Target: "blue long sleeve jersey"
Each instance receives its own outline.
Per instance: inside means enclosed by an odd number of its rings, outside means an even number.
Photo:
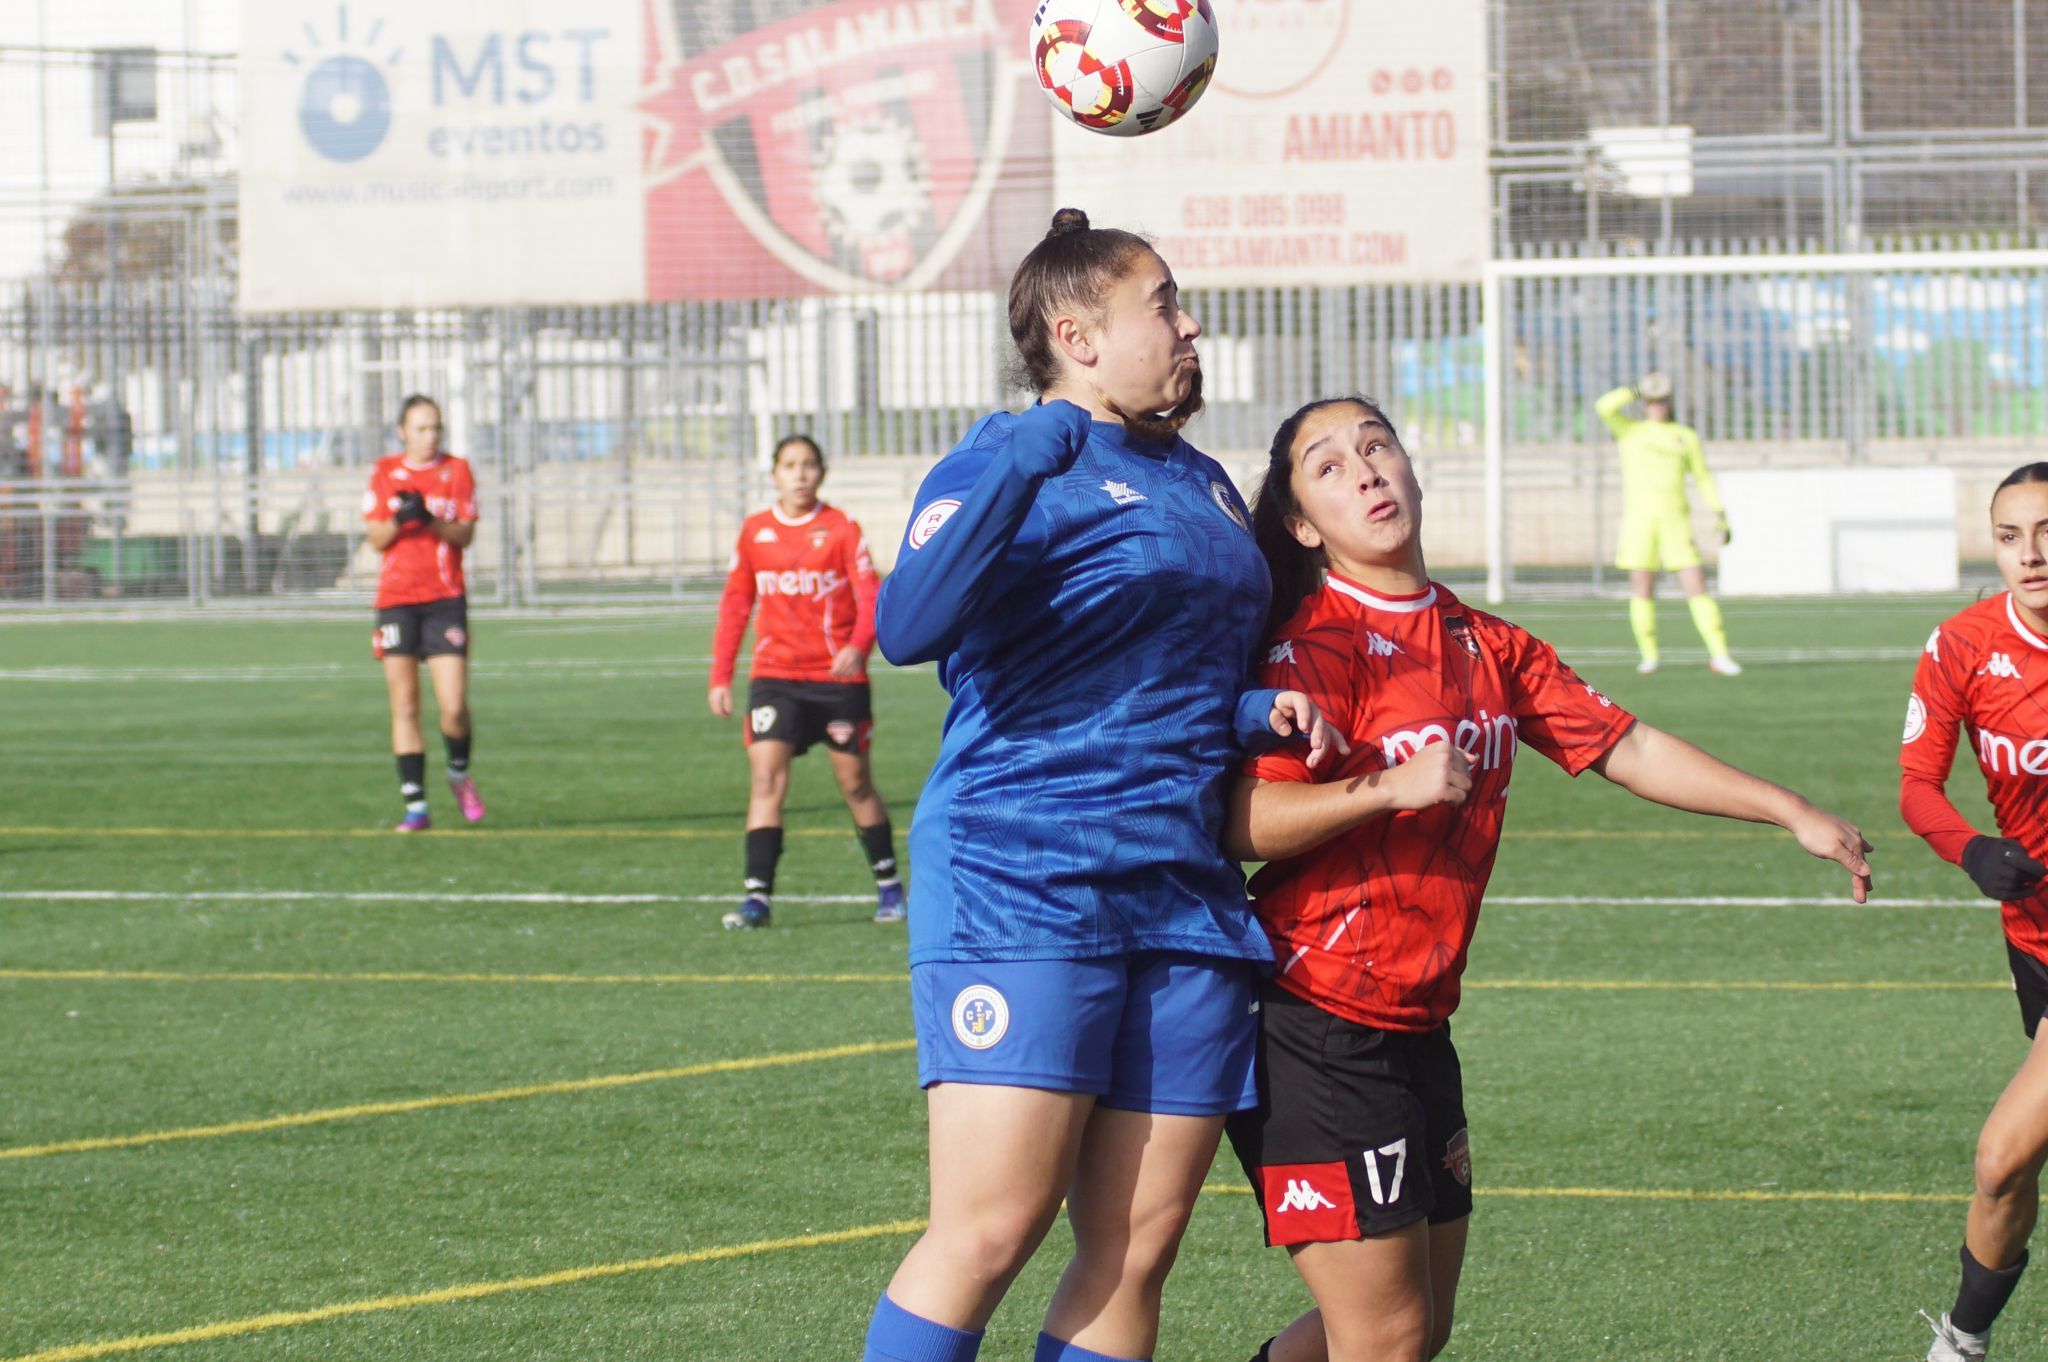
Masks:
[[[882,652],[898,665],[935,659],[951,700],[939,751],[912,824],[911,961],[1086,958],[1156,949],[1267,961],[1271,950],[1248,910],[1242,874],[1218,846],[1225,789],[1241,757],[1268,744],[1274,690],[1248,690],[1271,587],[1243,502],[1220,466],[1179,439],[1164,448],[1133,441],[1119,424],[1095,422],[1069,470],[1054,473],[1069,434],[1055,424],[1000,412],[981,419],[923,481],[899,557],[878,598],[877,633]]]

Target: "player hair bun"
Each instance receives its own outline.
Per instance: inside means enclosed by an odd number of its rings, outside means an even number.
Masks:
[[[1073,208],[1061,208],[1053,215],[1046,239],[1056,239],[1074,233],[1088,230],[1090,226],[1089,219],[1084,211]]]

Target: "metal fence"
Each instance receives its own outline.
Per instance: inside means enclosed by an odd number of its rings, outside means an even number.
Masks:
[[[124,302],[115,328],[101,299],[42,284],[0,306],[0,384],[12,393],[0,432],[0,598],[34,603],[103,598],[213,602],[252,597],[361,600],[374,562],[358,545],[361,488],[405,393],[424,390],[442,399],[452,447],[473,457],[489,507],[472,559],[479,598],[510,603],[595,602],[685,595],[722,567],[739,521],[766,490],[759,461],[783,431],[814,433],[840,468],[935,459],[979,413],[1019,398],[1006,387],[995,296],[840,297],[769,303],[252,318],[163,284]],[[2037,253],[1965,252],[1866,257],[1852,270],[1813,256],[1523,261],[1497,264],[1504,382],[1499,414],[1505,483],[1560,509],[1516,537],[1516,562],[1599,579],[1599,530],[1611,501],[1612,459],[1590,404],[1600,392],[1653,366],[1679,375],[1679,417],[1699,427],[1719,464],[1938,460],[1988,471],[2048,439],[2048,282]],[[1378,397],[1395,417],[1438,499],[1432,555],[1445,564],[1482,561],[1486,346],[1481,285],[1191,291],[1187,301],[1203,325],[1210,408],[1191,433],[1209,451],[1251,463],[1283,416],[1305,399],[1353,390]],[[70,383],[116,335],[126,356],[118,388]]]

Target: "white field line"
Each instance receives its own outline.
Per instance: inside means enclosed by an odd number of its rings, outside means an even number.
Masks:
[[[255,664],[244,667],[178,667],[60,665],[0,669],[0,680],[53,683],[192,683],[322,681],[341,679],[382,687],[382,675],[366,656],[362,661],[288,664]],[[472,664],[471,674],[481,678],[511,679],[572,674],[582,679],[698,677],[711,665],[707,656],[645,659],[601,659],[583,658],[488,661]],[[882,679],[898,672],[927,671],[929,667],[895,668],[884,665],[873,669],[870,679]]]
[[[725,904],[734,900],[731,894],[582,894],[541,892],[451,893],[408,891],[151,891],[70,889],[42,891],[0,891],[0,902],[132,902],[145,903],[254,902],[459,903],[520,905],[607,906]],[[1999,905],[1983,898],[1874,898],[1860,906],[1845,897],[1739,896],[1503,896],[1486,898],[1489,907],[1572,907],[1833,908],[1996,909]],[[778,895],[776,904],[872,904],[873,895]]]
[[[55,890],[51,891],[0,891],[0,902],[126,902],[151,903],[279,902],[344,903],[430,903],[587,906],[612,906],[730,904],[737,900],[734,894],[698,895],[523,893],[426,893],[415,891],[377,892],[269,891],[171,892],[104,890]],[[873,904],[875,895],[777,895],[775,905]]]

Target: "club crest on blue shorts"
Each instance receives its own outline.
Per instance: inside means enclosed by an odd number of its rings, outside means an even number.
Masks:
[[[1000,992],[991,986],[978,984],[962,989],[955,998],[951,1010],[952,1025],[955,1035],[962,1044],[974,1050],[987,1050],[1000,1042],[1008,1030],[1010,1017],[1008,1005]]]

